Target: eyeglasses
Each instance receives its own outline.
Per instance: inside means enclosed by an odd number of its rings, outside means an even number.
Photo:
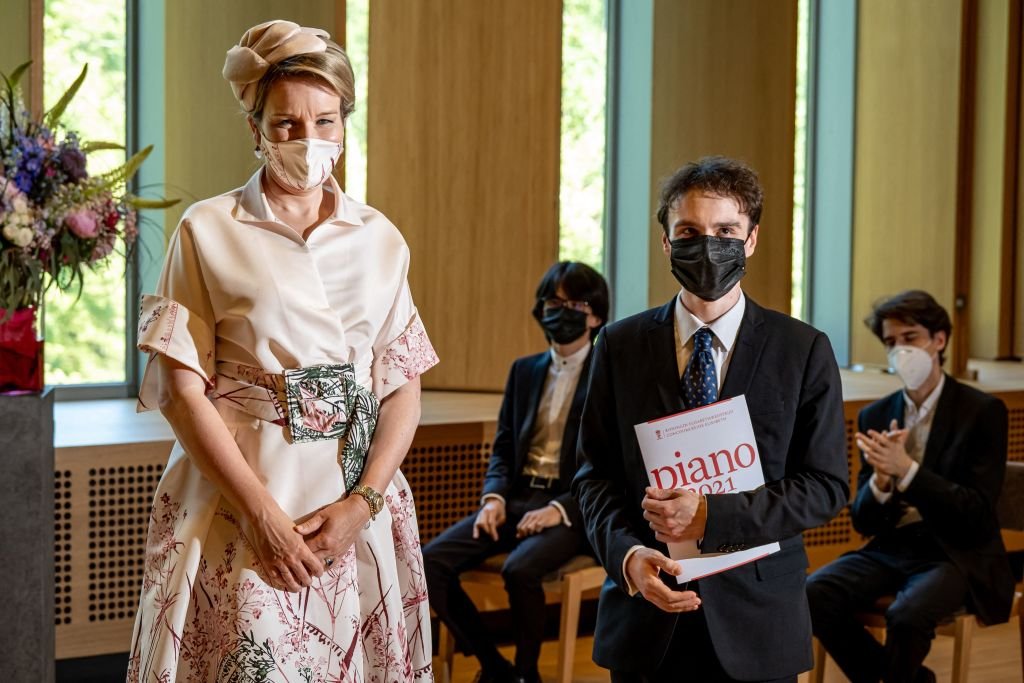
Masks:
[[[543,299],[543,308],[546,310],[553,310],[559,308],[566,308],[577,311],[584,312],[589,312],[590,304],[585,301],[577,301],[565,300],[557,297]]]

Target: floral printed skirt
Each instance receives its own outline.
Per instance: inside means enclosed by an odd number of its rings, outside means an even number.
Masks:
[[[174,457],[159,487],[151,517],[141,602],[134,629],[127,681],[132,682],[242,683],[397,682],[432,680],[430,622],[422,560],[412,494],[400,471],[384,493],[387,506],[358,538],[353,547],[310,587],[296,594],[274,589],[264,581],[249,540],[247,527],[207,480],[189,462],[174,463]]]

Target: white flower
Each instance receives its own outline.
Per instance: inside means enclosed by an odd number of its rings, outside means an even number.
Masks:
[[[15,213],[27,213],[29,210],[28,204],[24,194],[18,193],[12,199],[12,206]]]
[[[25,228],[18,230],[13,242],[20,247],[27,247],[33,241],[35,234],[31,228]]]

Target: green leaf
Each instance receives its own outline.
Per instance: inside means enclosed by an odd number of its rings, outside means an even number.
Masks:
[[[58,124],[66,108],[72,100],[81,86],[87,74],[88,68],[88,62],[83,67],[81,73],[53,107],[48,111],[44,117],[44,125],[52,129]]]
[[[149,199],[129,195],[125,197],[125,202],[134,208],[139,209],[167,209],[181,202],[179,198],[171,199]]]
[[[95,151],[106,150],[123,150],[124,146],[116,142],[98,141],[83,142],[80,147],[82,152],[87,154]]]
[[[153,145],[149,145],[134,155],[121,166],[114,169],[100,176],[108,186],[114,186],[126,183],[132,178],[142,164],[153,150]]]
[[[30,60],[16,67],[9,77],[5,77],[8,85],[12,90],[17,86],[22,76],[30,66],[32,62]]]

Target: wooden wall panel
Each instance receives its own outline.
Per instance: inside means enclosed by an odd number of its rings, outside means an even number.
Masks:
[[[789,312],[791,294],[792,222],[796,80],[797,0],[765,2],[758,0],[658,0],[655,4],[651,179],[657,184],[685,162],[707,155],[721,154],[744,160],[759,172],[766,199],[761,221],[760,241],[744,281],[744,290],[763,305]],[[661,227],[651,219],[649,304],[661,305],[679,290],[661,247]],[[658,186],[652,189],[652,217],[657,206]]]
[[[1001,289],[1000,255],[1002,248],[1005,182],[1004,178],[1006,146],[1007,23],[1009,18],[1009,0],[986,0],[978,4],[978,36],[985,38],[977,42],[976,94],[975,101],[972,224],[972,239],[969,298],[970,313],[968,337],[970,357],[992,359],[1000,357],[998,333],[1002,298],[1010,293]]]
[[[4,0],[0,5],[0,71],[9,74],[18,66],[30,59],[30,10],[35,0]],[[29,78],[27,74],[22,81],[24,86],[29,86]]]
[[[909,288],[926,289],[952,313],[957,173],[958,98],[961,8],[959,0],[861,0],[859,8],[852,307],[851,314],[851,361],[885,363],[884,349],[861,322],[876,299]]]
[[[344,25],[344,0],[292,3],[286,9],[272,0],[224,0],[217,3],[216,11],[204,0],[174,0],[166,3],[166,195],[183,198],[181,204],[167,211],[166,222],[168,232],[173,229],[184,210],[190,203],[240,187],[259,166],[253,155],[251,134],[228,84],[221,75],[225,54],[251,26],[275,18],[284,18],[302,25],[322,28],[335,35],[336,27]]]
[[[401,230],[411,248],[411,288],[442,364],[424,376],[424,385],[432,388],[502,390],[511,360],[543,346],[543,337],[529,313],[538,279],[557,257],[559,188],[561,3],[557,0],[450,0],[426,3],[417,0],[372,0],[370,7],[370,31],[367,194],[369,203],[384,212]]]

